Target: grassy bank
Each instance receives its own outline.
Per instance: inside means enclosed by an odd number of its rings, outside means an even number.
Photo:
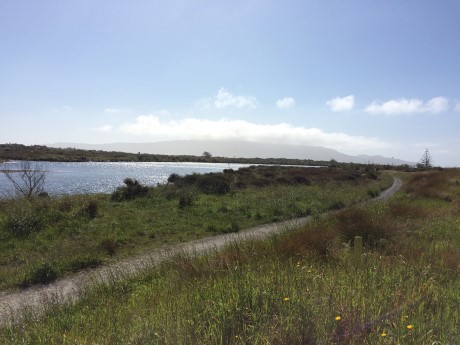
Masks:
[[[236,232],[255,225],[312,214],[316,215],[331,209],[337,209],[368,198],[392,183],[388,174],[379,179],[370,178],[359,170],[282,168],[248,168],[240,172],[228,171],[224,174],[192,175],[182,178],[175,176],[175,183],[151,188],[138,185],[132,180],[111,195],[87,195],[46,198],[4,200],[0,202],[0,289],[29,286],[38,283],[47,283],[61,276],[125,256],[166,245],[228,232]]]
[[[51,315],[38,322],[28,322],[24,325],[4,330],[0,334],[0,342],[7,344],[22,343],[53,344],[335,344],[454,344],[460,336],[458,326],[460,322],[460,278],[460,170],[451,170],[440,172],[429,172],[408,176],[405,189],[388,203],[356,207],[308,224],[300,229],[276,236],[268,240],[233,245],[220,252],[196,258],[182,256],[163,265],[146,276],[93,289],[78,305],[55,309]],[[353,258],[350,239],[357,234],[364,238],[364,252],[357,262]]]

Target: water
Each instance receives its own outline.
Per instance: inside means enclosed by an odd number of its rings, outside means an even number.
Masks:
[[[39,165],[47,171],[46,175],[45,190],[51,195],[75,194],[90,193],[111,193],[119,186],[123,185],[123,180],[128,177],[135,179],[144,185],[153,186],[167,182],[167,178],[173,173],[180,175],[196,173],[220,172],[226,169],[232,169],[236,170],[241,167],[246,167],[250,164],[205,163],[172,163],[150,162],[81,162],[75,163],[53,162],[40,162]],[[4,174],[0,173],[0,195],[11,195],[14,191],[10,182],[5,178]],[[9,162],[0,165],[1,169],[18,169],[19,162]],[[34,162],[31,167],[35,166]]]

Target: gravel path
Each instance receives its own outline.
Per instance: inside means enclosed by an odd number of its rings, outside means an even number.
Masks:
[[[173,256],[181,253],[196,254],[218,249],[230,243],[247,239],[264,238],[281,231],[298,227],[308,222],[311,217],[306,217],[259,226],[237,233],[219,235],[161,249],[134,257],[128,258],[107,266],[102,266],[95,269],[82,271],[75,275],[57,281],[47,285],[39,285],[17,292],[0,292],[0,327],[4,327],[21,321],[24,316],[29,315],[37,318],[44,314],[52,305],[70,303],[78,301],[90,287],[102,283],[108,283],[119,280],[141,273]],[[393,185],[371,201],[384,201],[393,195],[402,186],[402,181],[398,178],[394,178]]]

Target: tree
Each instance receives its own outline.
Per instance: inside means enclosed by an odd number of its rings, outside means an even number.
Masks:
[[[27,161],[20,161],[14,169],[3,169],[2,171],[7,179],[13,186],[16,193],[17,194],[29,199],[40,194],[40,193],[44,192],[44,187],[47,173],[46,169],[43,169],[40,164]]]
[[[417,167],[422,168],[432,168],[433,166],[433,161],[428,149],[426,149],[424,154],[423,154],[421,159],[419,163],[418,162]]]
[[[209,152],[208,151],[204,151],[202,155],[204,158],[211,158],[212,156],[213,155]]]

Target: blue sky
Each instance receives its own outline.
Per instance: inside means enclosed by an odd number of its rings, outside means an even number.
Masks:
[[[206,0],[130,0],[97,1],[93,0],[0,0],[0,143],[48,144],[59,142],[94,143],[129,142],[150,142],[179,139],[239,139],[325,146],[350,154],[378,154],[417,162],[427,147],[437,165],[460,166],[460,38],[460,3],[456,0],[397,0],[377,1],[361,0],[313,1],[238,0],[228,1]]]

